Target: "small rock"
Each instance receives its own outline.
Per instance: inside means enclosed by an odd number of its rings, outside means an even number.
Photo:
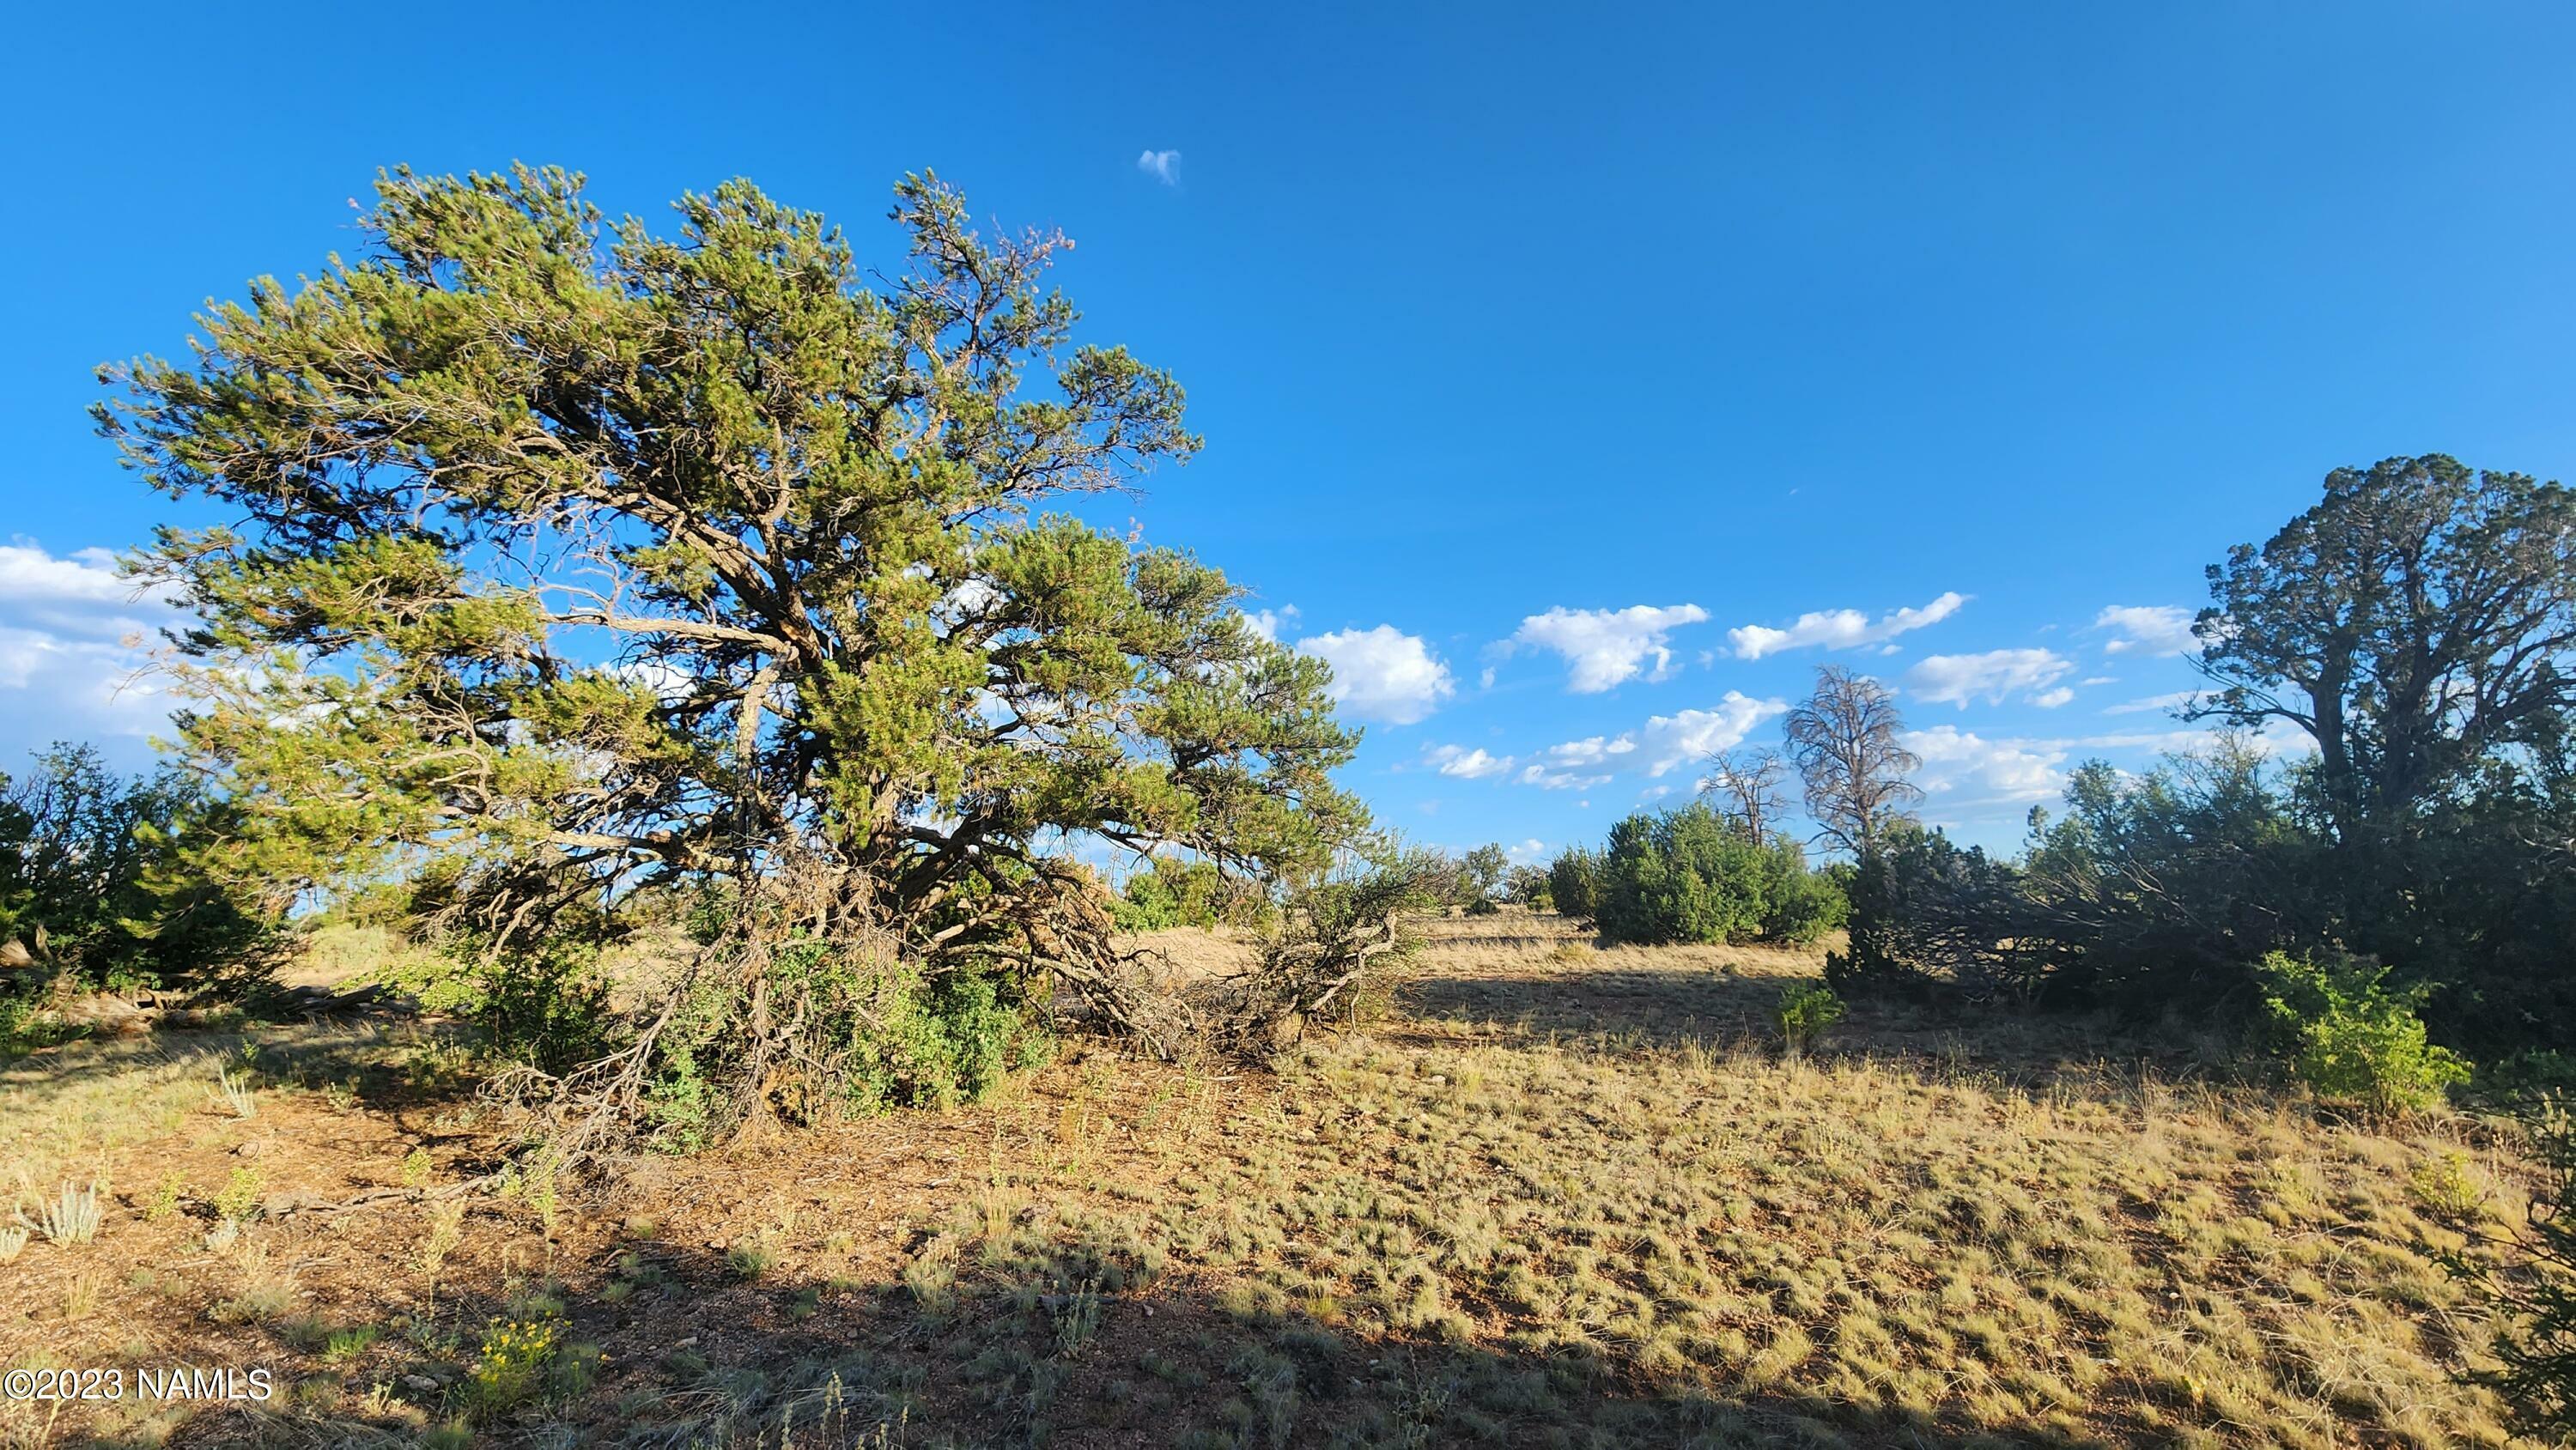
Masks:
[[[245,1141],[232,1150],[234,1155],[245,1157],[258,1157],[266,1147],[266,1139],[254,1138]]]
[[[436,1393],[440,1387],[438,1381],[426,1375],[418,1374],[407,1374],[402,1377],[402,1383],[407,1387],[425,1393]]]

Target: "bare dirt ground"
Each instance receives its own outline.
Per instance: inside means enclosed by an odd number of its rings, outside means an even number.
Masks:
[[[22,1059],[0,1074],[0,1176],[27,1210],[96,1180],[104,1211],[94,1242],[58,1245],[40,1230],[0,1271],[0,1367],[121,1369],[124,1399],[0,1403],[0,1436],[18,1443],[1158,1445],[2503,1445],[2499,1404],[2454,1376],[2478,1360],[2488,1329],[2436,1260],[2523,1211],[2521,1170],[2465,1119],[2387,1128],[2332,1120],[2264,1085],[2230,1081],[2211,1048],[2065,1019],[1944,1017],[1906,1004],[1862,1003],[1814,1055],[1785,1060],[1768,1017],[1783,983],[1814,975],[1819,957],[1754,949],[1596,949],[1560,920],[1518,914],[1441,923],[1382,1014],[1315,1035],[1268,1071],[1159,1068],[1082,1043],[978,1105],[795,1131],[771,1128],[705,1157],[644,1159],[606,1186],[517,1175],[499,1197],[445,1192],[501,1163],[511,1125],[477,1098],[435,1024],[315,1025],[79,1043]],[[138,1398],[139,1375],[173,1366],[269,1370],[267,1400]],[[1175,952],[1215,966],[1241,945],[1169,933]]]

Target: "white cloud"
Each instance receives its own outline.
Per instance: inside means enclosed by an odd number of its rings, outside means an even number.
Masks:
[[[1779,700],[1756,700],[1730,690],[1715,708],[1652,717],[1641,727],[1614,737],[1594,736],[1549,747],[1536,755],[1517,777],[1521,782],[1550,789],[1586,788],[1606,783],[1619,773],[1640,773],[1651,779],[1662,777],[1675,768],[1740,744],[1761,721],[1785,712],[1788,704]]]
[[[1920,660],[1905,676],[1907,688],[1928,703],[1951,703],[1963,708],[1974,698],[1997,704],[2010,695],[2028,693],[2034,697],[2072,669],[2072,663],[2052,651],[2037,648],[1996,650],[1974,655],[1932,655]]]
[[[1536,838],[1529,838],[1506,848],[1506,857],[1515,864],[1525,865],[1534,864],[1546,856],[1545,844]]]
[[[2178,655],[2191,652],[2198,646],[2192,632],[2193,613],[2177,606],[2113,606],[2102,609],[2092,628],[2113,631],[2118,635],[2103,646],[2106,654]]]
[[[1297,651],[1325,660],[1332,668],[1334,678],[1326,693],[1356,715],[1395,724],[1412,724],[1428,716],[1456,690],[1447,666],[1429,652],[1423,640],[1382,624],[1369,630],[1343,630],[1309,637],[1297,643]]]
[[[1482,748],[1468,749],[1452,744],[1435,746],[1425,752],[1425,762],[1435,767],[1441,775],[1464,779],[1484,779],[1509,773],[1514,763],[1509,757],[1495,757]]]
[[[1176,150],[1160,150],[1146,149],[1137,159],[1137,168],[1166,185],[1176,185],[1178,164],[1181,160],[1181,153]]]
[[[2119,752],[2158,756],[2195,752],[2214,744],[2216,732],[2200,729],[2117,732],[2053,738],[1988,738],[1948,725],[1904,732],[1902,743],[1923,761],[1913,780],[1927,792],[1929,814],[1950,824],[2011,818],[2032,803],[2054,803],[2063,796],[2069,760]],[[2260,751],[2275,758],[2312,752],[2314,744],[2298,727],[2276,722],[2253,737]]]
[[[2075,690],[2071,687],[2062,686],[2031,696],[2030,703],[2042,709],[2053,709],[2061,707],[2075,699]]]
[[[665,705],[688,698],[694,692],[697,681],[694,675],[668,660],[646,659],[612,664],[605,667],[605,673],[651,690]],[[988,690],[979,690],[977,706],[986,719],[997,722],[1008,718],[1008,706]]]
[[[1298,614],[1296,606],[1288,605],[1275,610],[1265,609],[1244,613],[1247,626],[1259,637],[1268,641],[1277,641],[1283,628],[1292,625]]]
[[[24,539],[0,546],[0,723],[0,752],[11,754],[59,739],[140,739],[165,728],[176,701],[150,653],[158,632],[180,620],[167,586],[144,587],[117,574],[114,554],[94,547],[59,557]]]
[[[1787,630],[1751,625],[1727,631],[1737,657],[1750,660],[1791,649],[1813,646],[1842,649],[1882,643],[1900,634],[1936,623],[1956,612],[1970,597],[1947,591],[1921,608],[1900,608],[1873,621],[1862,611],[1850,608],[1802,614]],[[1880,653],[1894,653],[1893,645]]]
[[[1949,725],[1904,732],[1903,744],[1923,761],[1915,782],[1950,810],[2031,803],[2057,799],[2063,792],[2068,741],[1990,740]]]
[[[2106,707],[2100,713],[2107,715],[2115,715],[2166,711],[2190,704],[2200,698],[2197,690],[2185,690],[2142,698]]]
[[[1675,767],[1739,745],[1762,720],[1787,712],[1785,700],[1755,700],[1730,690],[1715,710],[1685,710],[1676,715],[1652,717],[1639,735],[1649,775],[1659,777]]]
[[[1506,645],[1545,647],[1569,661],[1568,689],[1577,693],[1602,693],[1637,675],[1650,655],[1654,662],[1649,681],[1668,679],[1674,668],[1667,637],[1672,628],[1707,620],[1707,612],[1695,604],[1660,607],[1639,605],[1620,610],[1571,610],[1560,607],[1526,618]]]
[[[1635,752],[1635,739],[1625,734],[1615,739],[1597,736],[1552,746],[1540,751],[1517,777],[1523,783],[1550,789],[1581,789],[1606,783],[1614,777],[1607,767],[1618,757]]]
[[[142,739],[163,728],[177,702],[168,692],[168,684],[141,649],[110,641],[67,639],[49,632],[0,625],[0,711],[15,719],[17,729],[8,733],[9,745],[34,749],[56,739],[77,739],[90,734]]]
[[[12,603],[132,605],[147,592],[116,573],[114,554],[101,548],[84,549],[59,558],[38,547],[24,542],[0,546],[0,600]]]

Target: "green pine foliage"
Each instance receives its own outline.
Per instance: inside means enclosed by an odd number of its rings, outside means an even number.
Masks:
[[[2453,1268],[2480,1284],[2500,1312],[2502,1327],[2490,1346],[2498,1367],[2480,1376],[2502,1392],[2527,1433],[2559,1444],[2576,1440],[2576,1122],[2563,1089],[2551,1088],[2523,1104],[2520,1111],[2543,1180],[2519,1244],[2525,1256],[2518,1272],[2505,1274],[2456,1262]]]
[[[38,967],[90,988],[190,988],[228,977],[254,978],[275,940],[269,920],[197,868],[191,853],[205,842],[221,838],[228,809],[176,768],[127,779],[109,771],[94,746],[58,744],[37,756],[33,769],[14,779],[0,775],[0,942],[15,941],[34,955]]]
[[[1033,1000],[1134,1035],[1189,1016],[1157,1013],[1080,849],[1103,841],[1140,853],[1174,847],[1277,900],[1323,874],[1369,822],[1333,777],[1359,739],[1333,715],[1329,666],[1260,635],[1224,574],[1184,553],[1100,531],[1073,508],[1196,452],[1177,382],[1118,348],[1076,341],[1078,313],[1046,280],[1064,237],[979,229],[958,192],[925,174],[894,188],[899,264],[866,260],[838,228],[738,180],[680,200],[675,235],[598,211],[573,173],[518,167],[506,175],[383,175],[353,254],[202,316],[192,359],[115,366],[98,424],[147,482],[221,525],[165,528],[135,565],[205,621],[179,643],[180,755],[231,811],[223,828],[185,849],[196,868],[286,901],[413,881],[425,936],[473,943],[447,984],[519,1056],[548,1063],[576,1050],[592,987],[551,945],[618,901],[715,901],[690,999],[643,1004],[635,1024],[658,1103],[722,1126],[772,1095],[924,1102],[979,1089],[992,1023],[963,982],[992,979],[999,1012]],[[900,1049],[860,1042],[868,1020],[984,1024],[891,1032]],[[847,1081],[804,1082],[789,1065],[813,1058]],[[837,968],[793,968],[805,942]]]

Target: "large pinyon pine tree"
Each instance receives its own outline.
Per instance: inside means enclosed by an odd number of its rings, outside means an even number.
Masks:
[[[676,237],[601,216],[571,174],[520,169],[507,176],[382,178],[365,255],[204,315],[193,361],[112,367],[100,425],[153,486],[233,520],[161,533],[136,568],[175,580],[205,623],[178,646],[196,707],[181,723],[183,756],[231,797],[242,825],[209,851],[227,873],[282,893],[400,879],[480,961],[533,960],[605,902],[664,886],[724,904],[689,981],[621,1055],[588,1070],[633,1101],[676,1072],[729,1091],[731,1111],[832,1085],[889,974],[935,983],[957,973],[1156,1033],[1139,960],[1119,950],[1075,843],[1174,844],[1275,889],[1316,877],[1366,826],[1363,810],[1327,778],[1356,742],[1329,712],[1326,668],[1258,636],[1219,571],[1043,511],[1053,502],[1131,486],[1147,465],[1194,451],[1174,380],[1119,350],[1071,343],[1076,312],[1041,282],[1062,237],[979,235],[956,191],[925,175],[896,188],[911,265],[890,282],[862,266],[839,230],[740,181],[680,201]],[[685,1052],[649,1038],[689,1030]]]

